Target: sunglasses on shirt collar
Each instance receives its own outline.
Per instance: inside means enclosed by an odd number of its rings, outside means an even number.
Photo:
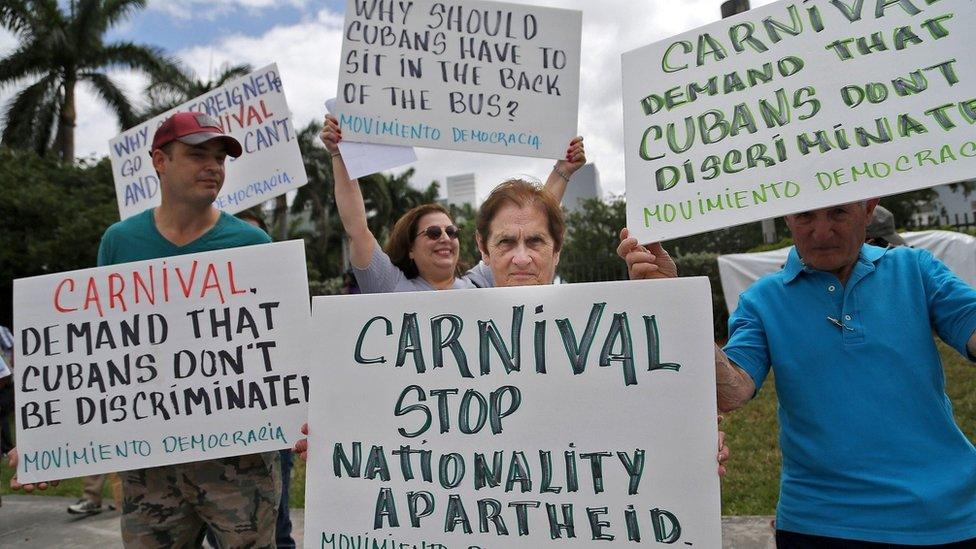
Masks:
[[[428,227],[416,235],[418,236],[424,235],[431,240],[437,240],[441,237],[442,231],[451,239],[457,239],[459,236],[459,228],[453,225],[449,225],[445,227],[435,226],[437,225]]]

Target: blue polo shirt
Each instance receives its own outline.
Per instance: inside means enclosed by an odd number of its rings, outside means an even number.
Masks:
[[[783,459],[777,528],[798,533],[894,544],[943,544],[976,537],[976,449],[956,425],[945,389],[943,369],[932,332],[967,357],[966,343],[976,329],[976,292],[927,251],[902,247],[889,250],[865,245],[845,287],[833,274],[806,268],[794,248],[781,272],[764,277],[743,293],[729,323],[730,338],[724,352],[752,377],[758,390],[772,367],[779,400],[780,443]]]

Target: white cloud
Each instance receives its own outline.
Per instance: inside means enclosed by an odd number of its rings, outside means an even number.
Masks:
[[[0,29],[0,55],[6,55],[12,51],[17,45],[17,40],[14,35],[5,29]]]
[[[309,4],[309,0],[149,0],[148,9],[159,11],[179,19],[198,19],[215,20],[236,13],[240,15],[239,10],[244,9],[252,16],[260,16],[260,10],[268,8],[275,8],[283,6],[292,6],[298,8],[304,8]]]
[[[324,100],[335,95],[341,45],[341,17],[326,13],[313,20],[285,27],[276,27],[257,37],[240,35],[227,37],[208,47],[197,47],[178,52],[179,57],[200,74],[206,74],[208,65],[219,66],[224,63],[249,63],[257,68],[273,62],[277,62],[295,125],[301,127],[310,121],[320,119],[324,114]]]

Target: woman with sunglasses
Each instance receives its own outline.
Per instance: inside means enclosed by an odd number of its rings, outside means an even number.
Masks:
[[[445,208],[438,204],[425,204],[411,209],[398,220],[391,232],[384,251],[368,228],[365,205],[358,181],[350,179],[337,145],[342,137],[337,118],[327,114],[320,138],[331,155],[335,182],[335,198],[341,221],[350,241],[351,261],[356,278],[363,293],[376,293],[485,287],[493,286],[490,270],[482,264],[462,275],[458,270],[459,250],[459,233]],[[557,162],[544,187],[560,202],[570,177],[586,162],[582,139],[578,137],[572,140],[567,150],[566,158]]]

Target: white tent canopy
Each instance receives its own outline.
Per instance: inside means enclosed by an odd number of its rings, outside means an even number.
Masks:
[[[780,270],[786,261],[791,247],[767,252],[723,255],[718,258],[718,263],[721,282],[728,310],[732,312],[736,308],[740,294],[761,277]],[[962,233],[946,231],[901,232],[901,235],[911,247],[927,249],[931,252],[971,286],[976,286],[976,238]]]

